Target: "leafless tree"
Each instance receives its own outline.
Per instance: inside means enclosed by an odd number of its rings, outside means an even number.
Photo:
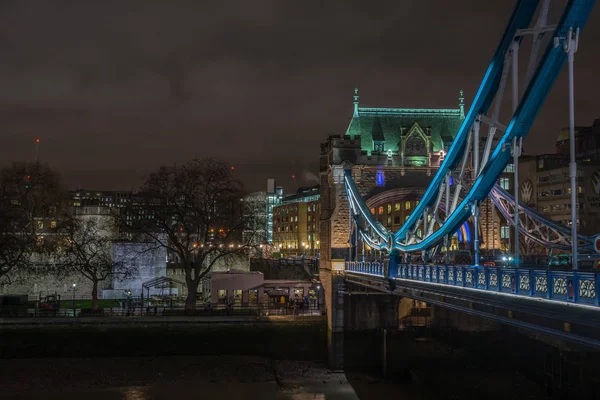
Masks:
[[[245,212],[242,200],[243,186],[231,167],[223,162],[212,159],[195,159],[187,163],[161,167],[158,171],[150,175],[144,185],[137,201],[138,206],[121,213],[121,220],[131,232],[141,232],[166,249],[168,253],[175,256],[185,272],[185,280],[187,288],[186,311],[195,310],[198,285],[218,261],[245,254],[256,245],[256,238],[247,233],[253,227],[251,213]]]
[[[90,281],[92,285],[92,310],[98,310],[98,289],[100,283],[112,278],[127,279],[136,273],[125,260],[115,260],[112,253],[112,243],[117,237],[117,224],[112,215],[75,215],[64,216],[58,229],[59,235],[56,251],[58,268],[56,273],[61,277],[75,273]]]
[[[66,193],[62,187],[60,177],[57,173],[47,166],[39,163],[19,163],[0,170],[0,279],[4,279],[10,282],[11,278],[17,271],[30,265],[33,254],[46,252],[47,248],[43,239],[45,234],[52,234],[52,228],[50,221],[56,218],[60,211],[65,205]]]

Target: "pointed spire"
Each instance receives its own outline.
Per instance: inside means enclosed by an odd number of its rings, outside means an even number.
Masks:
[[[459,93],[459,102],[460,116],[463,120],[465,118],[464,107],[464,93],[462,89],[461,89]]]
[[[354,93],[354,110],[353,117],[359,117],[358,111],[359,99],[358,88],[355,88]]]

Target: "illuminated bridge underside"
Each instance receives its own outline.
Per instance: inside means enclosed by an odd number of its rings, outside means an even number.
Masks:
[[[598,275],[594,273],[492,268],[461,266],[441,266],[400,264],[395,271],[389,271],[388,267],[373,263],[347,262],[345,276],[347,284],[352,284],[421,301],[536,332],[594,348],[600,348],[600,315],[598,311]]]
[[[374,249],[391,251],[396,250],[405,252],[422,251],[432,249],[457,231],[470,216],[477,212],[479,204],[488,196],[505,167],[513,158],[513,152],[519,155],[522,141],[527,134],[567,58],[561,42],[571,30],[582,30],[594,4],[593,0],[568,0],[557,26],[546,25],[548,2],[543,0],[536,27],[530,30],[530,25],[538,7],[539,0],[519,0],[514,10],[510,20],[466,116],[443,162],[414,211],[397,232],[390,232],[372,215],[356,186],[350,170],[345,170],[345,184],[356,228],[364,242]],[[533,32],[532,50],[525,79],[525,91],[521,97],[515,96],[514,112],[508,124],[499,123],[499,112],[510,67],[518,53],[518,47],[524,36]],[[537,60],[542,34],[549,32],[561,44],[555,47],[551,39],[539,63]],[[488,127],[484,149],[479,155],[479,132],[485,123]],[[445,202],[445,207],[440,206],[443,198]],[[498,131],[500,137],[494,138]]]
[[[519,218],[520,222],[519,229],[520,233],[529,239],[545,247],[560,250],[571,250],[571,229],[556,223],[542,216],[519,202]],[[507,221],[512,224],[514,220],[514,212],[515,204],[514,197],[500,187],[496,186],[492,189],[489,195],[497,208]],[[578,235],[578,248],[582,250],[591,252],[595,251],[595,238]]]

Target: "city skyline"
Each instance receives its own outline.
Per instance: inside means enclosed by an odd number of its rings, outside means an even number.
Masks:
[[[251,5],[241,2],[235,7],[186,3],[184,7],[142,3],[57,6],[53,3],[34,3],[12,2],[0,9],[0,45],[5,55],[1,71],[0,116],[3,145],[0,154],[5,163],[34,159],[36,137],[41,139],[39,158],[61,171],[69,188],[102,189],[129,189],[139,187],[145,175],[162,165],[186,161],[194,157],[216,156],[231,163],[250,191],[262,189],[267,178],[272,177],[289,190],[316,183],[319,145],[330,133],[343,135],[352,116],[353,88],[359,87],[361,105],[379,107],[456,108],[461,88],[468,108],[513,5],[512,1],[490,5],[468,0],[455,1],[450,13],[431,2],[398,3],[382,0],[368,7],[358,3],[336,2],[292,3],[267,2]],[[598,55],[592,50],[600,35],[598,24],[589,24],[575,59],[576,124],[589,126],[600,113],[594,101],[594,88],[599,86],[594,71]],[[552,153],[559,130],[568,125],[566,69],[550,94],[524,146],[527,154]],[[599,12],[594,10],[590,18],[594,21]]]

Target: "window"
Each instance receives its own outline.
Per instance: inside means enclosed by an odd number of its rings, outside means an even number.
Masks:
[[[399,211],[401,210],[401,206],[400,203],[395,203],[394,208],[395,211]]]
[[[510,182],[509,178],[503,177],[499,179],[499,184],[501,188],[505,190],[509,190],[510,188]]]
[[[376,211],[375,212],[375,208],[371,208],[371,210],[370,208],[371,214],[375,215]]]
[[[415,202],[415,207],[419,205],[419,200],[418,200],[416,201]]]
[[[578,192],[579,194],[583,194],[584,192],[584,188],[582,186],[578,186]]]
[[[510,237],[510,227],[508,226],[501,226],[500,231],[500,235],[501,239],[509,239]]]
[[[254,289],[255,290],[249,290],[248,293],[249,304],[254,305],[258,304],[258,290]]]
[[[406,201],[405,204],[405,210],[410,210],[411,208],[411,203],[410,201]]]
[[[220,289],[219,291],[218,289],[218,302],[223,304],[227,302],[227,290]]]
[[[57,224],[56,221],[51,221],[50,227],[52,228],[56,228]]]
[[[383,206],[380,206],[378,210],[379,214],[383,214],[384,213],[384,209]]]
[[[559,196],[563,194],[562,189],[554,189],[556,190],[552,190],[552,195],[555,196]]]
[[[391,225],[391,216],[388,216],[387,219],[387,226],[390,227]]]
[[[383,186],[385,182],[384,172],[382,171],[377,171],[376,176],[376,182],[377,186]]]
[[[310,223],[311,219],[311,215],[308,215],[308,220]]]
[[[544,167],[544,159],[541,159],[541,157],[538,161],[538,167],[539,169],[543,169]]]
[[[423,230],[419,229],[417,231],[417,237],[422,238],[422,231]]]
[[[398,225],[399,223],[400,225],[400,216],[395,216],[394,219],[394,224]]]
[[[392,211],[392,206],[393,205],[389,204],[387,206],[387,212],[389,215]]]
[[[375,142],[374,145],[374,151],[377,152],[382,152],[382,154],[385,150],[384,151],[385,145],[384,147],[384,142]]]
[[[236,305],[241,305],[242,301],[242,290],[233,290],[233,303]]]
[[[43,229],[43,221],[37,221],[37,228],[39,229]]]
[[[514,165],[515,164],[507,164],[506,168],[505,168],[504,172],[509,173],[514,173],[515,170]]]

